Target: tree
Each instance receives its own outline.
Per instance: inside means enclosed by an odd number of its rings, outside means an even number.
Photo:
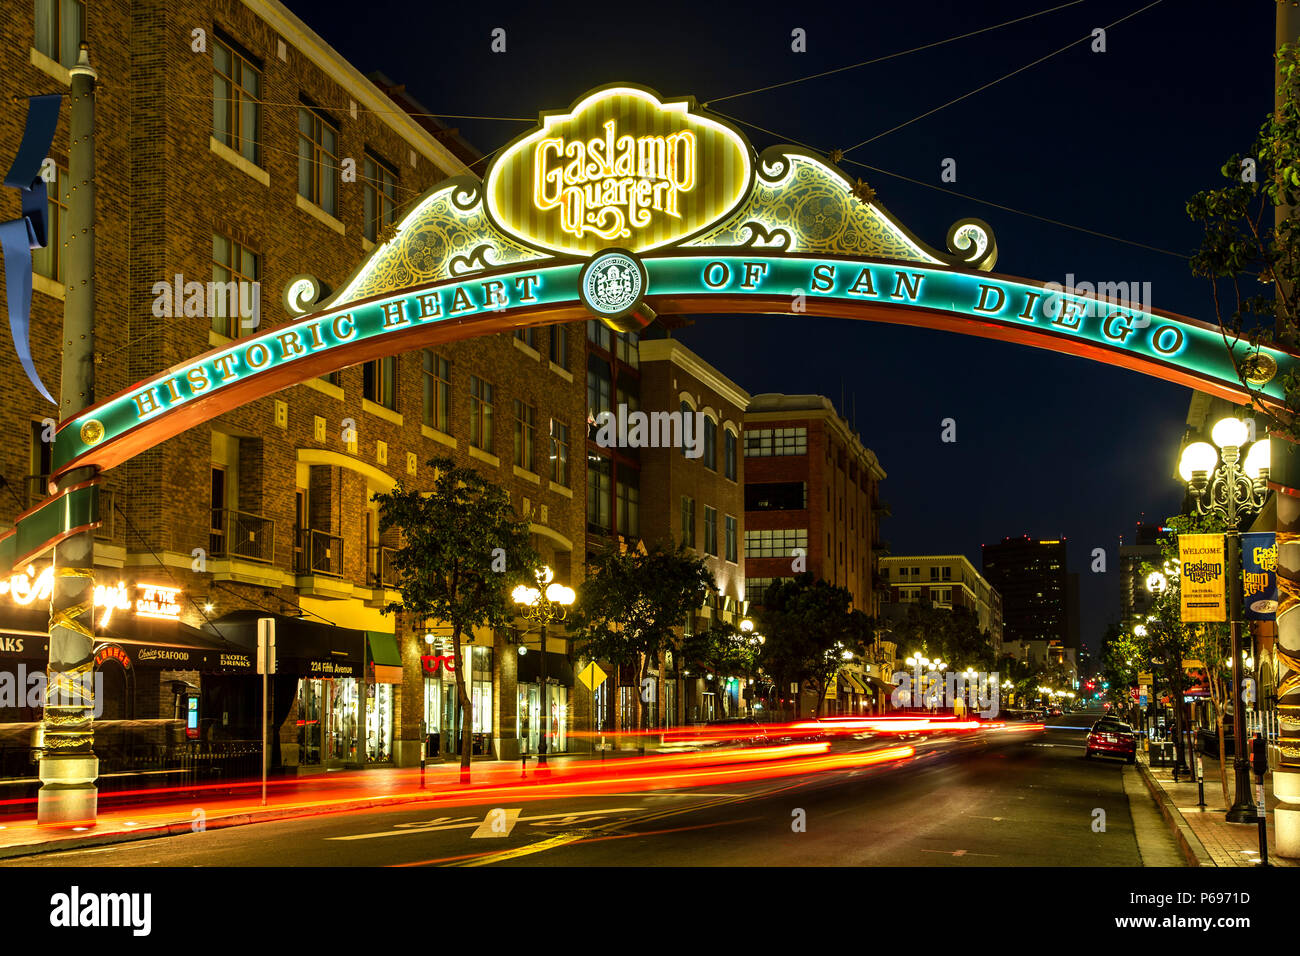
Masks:
[[[1101,680],[1108,685],[1105,695],[1118,712],[1129,713],[1133,708],[1132,690],[1138,685],[1138,677],[1143,665],[1143,651],[1131,631],[1125,630],[1119,622],[1112,622],[1107,628],[1102,640],[1099,659]]]
[[[773,583],[765,592],[765,603],[758,616],[759,631],[766,637],[758,658],[763,669],[774,676],[780,688],[787,683],[810,684],[817,693],[816,715],[821,716],[826,689],[849,658],[863,652],[873,630],[870,619],[860,611],[851,611],[852,595],[848,590],[807,574]]]
[[[432,492],[424,493],[399,482],[391,492],[373,496],[380,509],[380,531],[398,530],[403,540],[393,559],[401,600],[388,604],[383,613],[406,612],[418,622],[434,620],[451,625],[457,694],[462,714],[461,743],[461,778],[468,780],[471,760],[473,708],[463,671],[462,636],[480,626],[501,627],[517,615],[508,595],[514,585],[522,582],[533,583],[540,558],[531,546],[528,522],[517,519],[505,491],[470,468],[457,467],[451,458],[434,458],[427,463],[435,473]]]
[[[1233,155],[1220,169],[1228,184],[1196,194],[1187,204],[1188,215],[1204,229],[1203,243],[1190,262],[1193,273],[1210,281],[1216,315],[1243,387],[1255,398],[1262,397],[1256,349],[1279,338],[1282,348],[1294,348],[1300,337],[1300,228],[1291,214],[1275,225],[1276,210],[1294,208],[1300,200],[1300,53],[1294,44],[1284,44],[1277,53],[1279,108],[1269,115],[1259,130],[1249,156]],[[1272,419],[1273,428],[1297,439],[1296,414],[1300,409],[1300,377],[1290,372],[1282,382],[1286,407]]]
[[[959,606],[944,608],[927,603],[909,604],[906,619],[894,632],[902,639],[900,643],[911,651],[920,648],[925,655],[939,658],[956,667],[973,667],[985,671],[993,670],[994,654],[990,632],[980,630],[977,614],[968,608]]]
[[[724,682],[731,677],[746,678],[754,676],[757,668],[757,652],[760,642],[751,634],[743,631],[732,622],[716,621],[711,626],[683,639],[680,653],[684,662],[712,675],[716,686],[722,687]]]
[[[656,545],[651,551],[605,549],[591,562],[570,620],[578,649],[588,658],[608,661],[616,667],[629,666],[636,669],[636,723],[640,729],[647,730],[641,690],[649,664],[677,642],[675,630],[704,603],[706,597],[715,587],[714,579],[704,562],[683,546]]]

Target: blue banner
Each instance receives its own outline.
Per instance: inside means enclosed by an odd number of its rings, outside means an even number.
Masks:
[[[3,253],[9,326],[16,353],[25,372],[40,394],[53,404],[58,404],[43,384],[35,368],[31,353],[29,329],[32,292],[32,249],[45,247],[49,238],[47,234],[48,199],[46,185],[40,174],[42,165],[52,142],[57,125],[62,98],[61,93],[29,97],[29,108],[23,138],[15,159],[4,179],[4,185],[20,190],[22,218],[0,224],[0,249]]]
[[[1278,604],[1276,566],[1277,550],[1274,532],[1253,532],[1241,534],[1244,617],[1248,620],[1274,620]]]

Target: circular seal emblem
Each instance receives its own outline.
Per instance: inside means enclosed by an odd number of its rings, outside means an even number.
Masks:
[[[84,423],[80,430],[80,436],[83,443],[87,445],[93,445],[98,443],[104,436],[105,431],[102,423],[95,419],[91,419]]]
[[[1271,381],[1276,374],[1278,369],[1277,363],[1271,356],[1258,351],[1243,361],[1241,369],[1248,383],[1255,386],[1261,386]]]
[[[647,277],[644,267],[631,252],[621,249],[605,249],[593,256],[583,268],[579,278],[579,292],[584,305],[595,315],[609,322],[615,322],[628,316],[640,305],[647,287]]]

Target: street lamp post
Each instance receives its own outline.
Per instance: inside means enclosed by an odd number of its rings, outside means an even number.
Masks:
[[[521,584],[512,591],[512,600],[520,606],[523,616],[540,627],[539,700],[540,714],[538,768],[546,766],[549,725],[549,708],[546,667],[547,639],[547,628],[549,624],[564,620],[569,606],[574,603],[575,593],[572,589],[553,581],[554,574],[549,567],[544,566],[535,573],[539,587],[535,588]]]
[[[1184,450],[1179,463],[1179,474],[1187,484],[1199,514],[1218,517],[1226,523],[1227,573],[1234,703],[1233,708],[1235,798],[1225,818],[1230,822],[1256,823],[1258,819],[1250,789],[1249,764],[1246,753],[1241,646],[1242,602],[1240,583],[1240,523],[1261,509],[1266,498],[1270,458],[1268,438],[1249,444],[1247,424],[1229,416],[1214,425],[1211,436],[1219,451],[1207,442],[1194,442]]]

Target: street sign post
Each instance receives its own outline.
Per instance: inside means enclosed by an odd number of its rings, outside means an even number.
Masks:
[[[259,618],[258,626],[257,672],[262,675],[262,780],[261,805],[266,806],[267,781],[269,756],[268,749],[268,677],[275,672],[276,662],[275,635],[275,622],[273,618]]]

